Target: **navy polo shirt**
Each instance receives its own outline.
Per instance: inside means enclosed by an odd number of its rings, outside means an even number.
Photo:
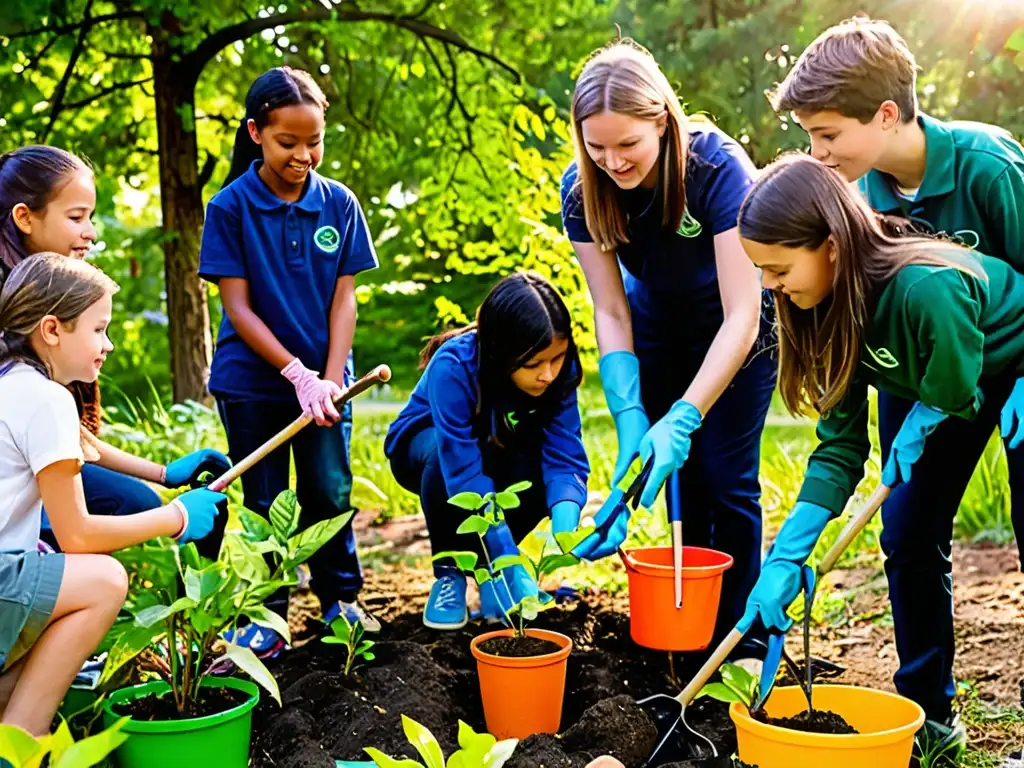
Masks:
[[[342,184],[311,171],[301,198],[293,204],[276,196],[257,174],[262,161],[255,161],[246,173],[216,194],[208,204],[203,232],[198,275],[214,283],[225,277],[244,278],[249,284],[251,307],[284,347],[311,369],[324,372],[329,346],[329,316],[338,278],[376,267],[378,263],[366,219],[355,195]],[[224,312],[208,385],[211,393],[223,400],[244,399],[294,400],[294,386],[242,340]]]
[[[687,210],[678,232],[667,230],[662,225],[661,189],[638,188],[630,190],[616,189],[619,201],[627,215],[629,243],[618,247],[617,252],[621,265],[651,293],[673,302],[685,297],[687,306],[703,315],[710,311],[722,314],[715,257],[714,236],[736,227],[739,209],[758,172],[741,145],[711,125],[691,124],[686,175]],[[593,242],[584,218],[582,190],[577,181],[577,166],[575,160],[562,175],[561,190],[563,223],[570,241]]]

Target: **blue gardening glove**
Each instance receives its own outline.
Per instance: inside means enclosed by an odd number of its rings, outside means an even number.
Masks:
[[[894,488],[901,483],[911,480],[912,466],[918,461],[923,453],[926,439],[948,415],[916,401],[905,419],[891,447],[890,452],[882,473],[882,483],[890,488]]]
[[[187,492],[177,497],[172,503],[184,510],[187,521],[184,532],[177,537],[179,544],[203,538],[209,534],[213,528],[215,518],[220,512],[219,505],[225,502],[227,497],[223,494],[204,488],[199,488]]]
[[[599,362],[599,373],[609,409],[616,427],[618,446],[618,454],[612,477],[612,485],[616,487],[628,470],[642,440],[651,425],[642,405],[640,389],[639,359],[630,351],[616,351],[604,355]]]
[[[572,550],[572,554],[581,559],[595,561],[614,554],[627,537],[630,512],[629,505],[623,502],[625,491],[615,487],[594,518],[595,531],[582,541]]]
[[[197,482],[200,475],[207,471],[218,477],[232,467],[230,460],[220,452],[210,449],[201,449],[176,460],[166,466],[163,485],[168,488],[176,488]]]
[[[738,626],[746,633],[759,615],[767,630],[785,632],[793,623],[786,613],[787,609],[800,593],[803,583],[802,568],[832,515],[829,510],[810,502],[797,502],[781,529],[762,567],[760,575],[748,599],[745,612]]]
[[[492,563],[502,556],[520,554],[511,532],[506,522],[502,521],[495,525],[490,526],[484,536],[484,543],[489,558]],[[522,598],[529,595],[537,597],[540,591],[537,581],[531,576],[524,566],[517,564],[501,570],[500,574],[504,577],[514,602],[518,603]]]
[[[558,502],[551,508],[551,529],[552,535],[563,533],[573,533],[578,527],[581,514],[581,507],[575,502],[566,500]]]
[[[679,400],[672,407],[667,414],[654,425],[642,439],[639,448],[641,459],[645,462],[654,454],[654,465],[651,474],[645,485],[640,501],[641,506],[649,509],[653,506],[658,494],[671,472],[682,467],[689,455],[692,433],[701,426],[701,414],[695,406],[684,400]]]
[[[1024,377],[1017,380],[1011,394],[1002,409],[1001,413],[1000,432],[1003,439],[1008,441],[1008,449],[1012,450],[1017,448],[1024,439]]]

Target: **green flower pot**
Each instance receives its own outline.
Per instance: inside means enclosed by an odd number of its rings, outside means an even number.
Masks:
[[[167,721],[128,721],[121,731],[130,736],[115,752],[115,762],[118,768],[227,768],[244,768],[248,767],[252,717],[252,710],[259,701],[259,688],[252,682],[231,678],[205,678],[200,685],[204,687],[228,687],[246,692],[249,696],[247,701],[225,712],[198,718]],[[103,707],[104,724],[107,728],[119,719],[112,707],[153,694],[160,694],[171,690],[165,681],[157,681],[114,691],[108,698]]]

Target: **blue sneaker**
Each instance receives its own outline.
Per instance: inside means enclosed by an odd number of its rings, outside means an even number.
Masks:
[[[455,630],[466,626],[469,618],[466,600],[467,579],[461,572],[454,571],[439,573],[431,589],[423,616],[423,624],[430,628],[440,630]]]
[[[381,624],[375,617],[366,611],[356,602],[335,601],[326,611],[323,616],[324,623],[330,625],[342,612],[350,625],[354,625],[357,621],[361,623],[365,633],[375,634],[381,632]]]
[[[237,644],[242,647],[248,647],[258,658],[265,659],[276,658],[285,647],[285,641],[274,629],[251,622],[237,631]],[[222,637],[229,643],[235,642],[236,630],[227,630]]]

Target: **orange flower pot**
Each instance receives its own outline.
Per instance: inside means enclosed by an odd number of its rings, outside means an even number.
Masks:
[[[480,644],[491,638],[513,635],[513,630],[506,629],[483,634],[473,639],[470,646],[471,652],[476,660],[487,730],[498,739],[515,738],[522,739],[534,733],[557,733],[560,726],[568,657],[572,649],[571,638],[556,632],[536,629],[526,629],[527,636],[552,641],[560,646],[558,651],[535,657],[514,658],[493,656],[480,650]]]
[[[620,552],[628,573],[630,614],[630,633],[634,642],[648,648],[670,651],[693,651],[707,648],[713,636],[721,594],[723,575],[735,562],[730,555],[706,548],[683,546],[682,593],[682,608],[675,607],[673,555],[671,546],[630,549]]]
[[[926,713],[915,702],[892,693],[853,686],[815,685],[813,691],[815,709],[829,710],[843,717],[859,733],[847,735],[805,733],[763,723],[753,719],[744,705],[735,703],[730,706],[730,716],[737,728],[738,754],[741,761],[764,768],[906,768],[910,763],[916,733],[924,723]],[[807,709],[806,700],[799,687],[779,687],[774,689],[764,708],[770,717],[790,717]]]

